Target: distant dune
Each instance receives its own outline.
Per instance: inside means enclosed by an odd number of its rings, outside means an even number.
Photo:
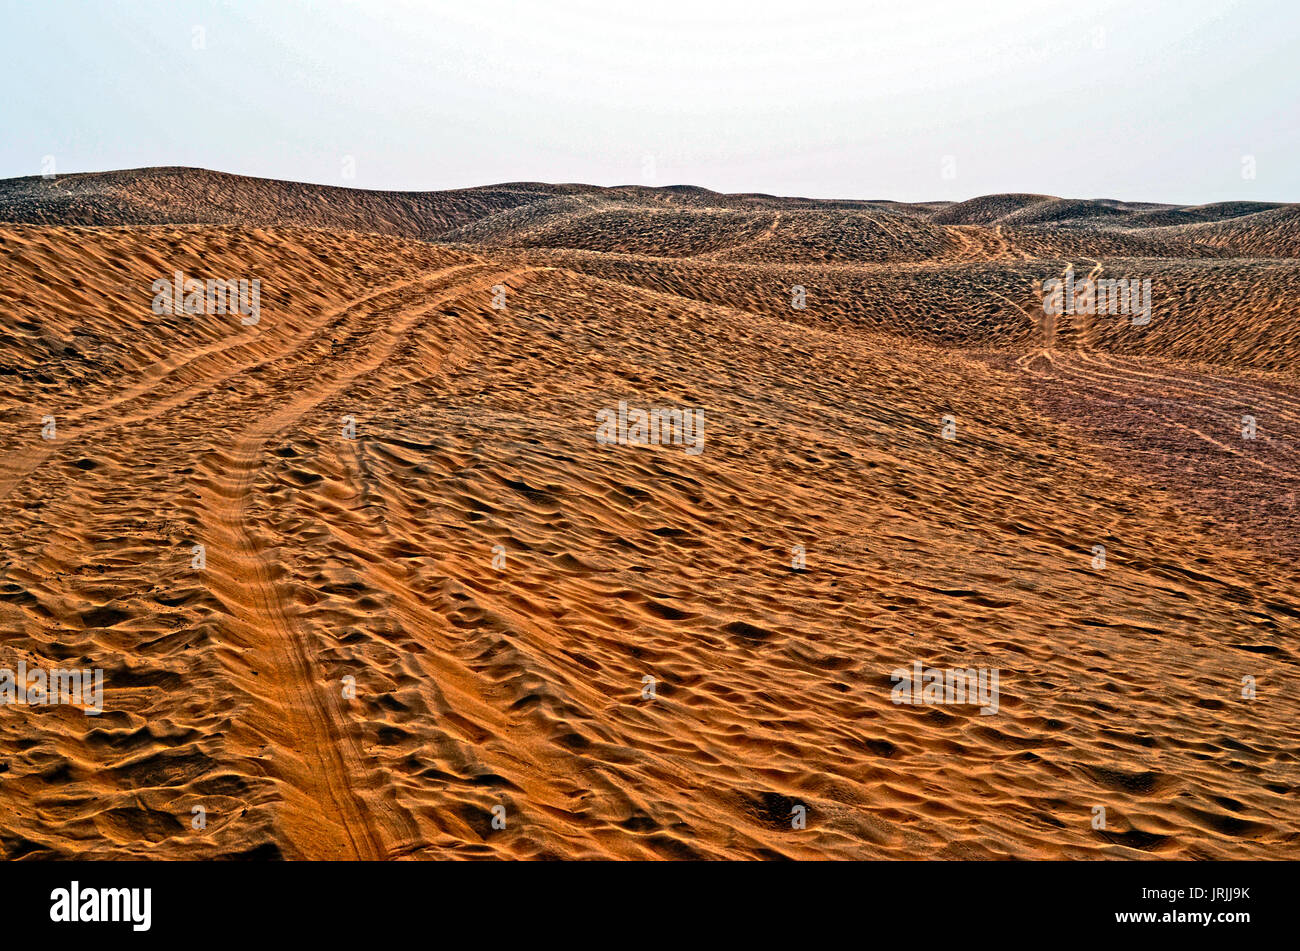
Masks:
[[[1292,258],[1300,256],[1300,206],[1286,205],[1256,212],[1185,226],[1180,237],[1185,236],[1193,241],[1232,251],[1244,257],[1280,257]]]
[[[1051,196],[1030,194],[1004,194],[984,196],[949,205],[933,213],[930,220],[940,224],[990,225],[1000,223],[1008,216],[1029,208],[1048,203],[1059,201]]]
[[[160,168],[64,176],[51,180],[35,177],[0,181],[0,219],[17,222],[83,225],[217,224],[252,226],[292,226],[360,231],[431,240],[447,230],[491,214],[561,192],[559,187],[539,185],[508,185],[448,192],[386,192],[282,182],[186,168]]]
[[[0,704],[0,856],[11,859],[74,858],[1053,858],[1293,859],[1299,849],[1297,636],[1300,632],[1300,263],[1296,206],[1253,202],[1189,206],[1009,193],[959,202],[825,201],[669,187],[508,184],[433,193],[371,192],[169,168],[0,181],[0,669],[102,669],[103,712],[89,717],[74,705]],[[897,703],[898,670],[997,670],[996,710],[961,701]],[[1149,311],[1048,313],[1043,286],[1133,280],[1132,308],[1149,280]],[[657,438],[630,436],[643,409]],[[241,279],[258,300],[219,296]],[[205,289],[185,311],[185,278]]]

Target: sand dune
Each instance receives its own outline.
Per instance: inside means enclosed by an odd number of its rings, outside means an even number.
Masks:
[[[0,511],[0,666],[102,668],[105,710],[0,704],[0,854],[8,858],[1293,858],[1297,853],[1300,416],[1294,206],[1205,210],[1017,195],[918,205],[715,195],[705,189],[507,185],[428,195],[347,191],[176,169],[0,182]],[[1043,313],[1041,282],[1064,275],[1152,280],[1152,317]],[[999,706],[895,704],[891,672],[913,665],[999,670]],[[198,279],[259,278],[261,315],[155,313],[153,283],[178,271]],[[700,444],[603,445],[595,414],[622,404],[701,411]]]
[[[1300,257],[1300,209],[1292,204],[1218,220],[1189,225],[1180,228],[1181,235],[1197,242],[1224,248],[1244,257]]]

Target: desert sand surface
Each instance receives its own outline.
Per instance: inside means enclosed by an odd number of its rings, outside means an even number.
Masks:
[[[0,181],[0,667],[103,669],[103,712],[91,717],[73,705],[0,704],[0,855],[6,858],[1232,859],[1300,857],[1298,633],[1300,629],[1300,206],[1251,202],[1191,207],[1020,194],[961,202],[821,201],[671,188],[514,184],[436,193],[371,192],[259,180],[187,168]],[[1044,314],[1042,283],[1066,275],[1152,281],[1150,323],[1120,315]],[[891,672],[913,666],[998,669],[999,706],[894,703]],[[261,281],[260,315],[155,312],[153,283],[175,274]],[[697,446],[601,444],[595,414],[623,403],[701,412]]]

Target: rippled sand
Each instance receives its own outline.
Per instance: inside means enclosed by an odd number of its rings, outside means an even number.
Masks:
[[[241,224],[0,225],[0,666],[103,668],[105,712],[93,717],[72,706],[0,705],[0,855],[26,857],[552,858],[1296,858],[1297,853],[1300,416],[1296,262],[1284,240],[1261,226],[1254,257],[1195,237],[1213,224],[1033,230],[1022,220],[1067,213],[1024,195],[945,209],[774,207],[694,194],[612,198],[593,189],[495,210],[446,205],[442,246],[394,234],[311,228],[250,218]],[[1157,310],[1148,328],[1114,317],[1043,322],[1033,285],[1072,267],[1078,275],[1152,276]],[[152,281],[175,273],[262,280],[261,317],[153,314]],[[999,706],[894,704],[891,671],[912,666],[998,669]],[[598,443],[597,412],[620,404],[700,411],[702,448]]]

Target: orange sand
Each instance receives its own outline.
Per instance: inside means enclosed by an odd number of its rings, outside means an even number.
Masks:
[[[1300,631],[1300,387],[1295,206],[1176,208],[1016,195],[963,203],[815,202],[670,189],[519,185],[426,196],[322,190],[183,169],[0,183],[0,220],[0,240],[0,666],[102,667],[106,712],[93,718],[70,706],[0,706],[0,854],[6,857],[577,858],[1295,858],[1298,852],[1296,631]],[[1077,276],[1151,277],[1156,310],[1145,328],[1118,317],[1042,319],[1033,286],[1072,265]],[[261,319],[151,313],[151,282],[174,273],[262,280]],[[595,412],[622,402],[702,410],[704,448],[598,445]],[[890,671],[912,665],[999,668],[1000,709],[892,703]],[[1242,415],[1257,418],[1257,438],[1241,438]],[[191,568],[192,545],[205,545],[206,568]]]

